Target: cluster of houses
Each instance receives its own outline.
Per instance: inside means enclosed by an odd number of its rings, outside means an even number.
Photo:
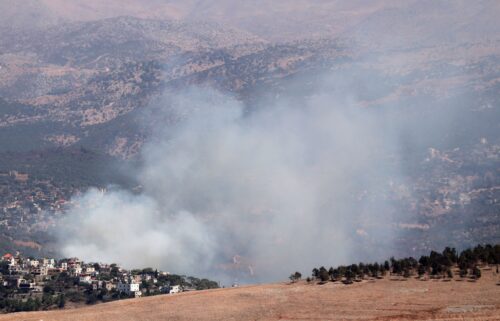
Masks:
[[[114,264],[90,263],[85,263],[77,258],[73,258],[57,260],[50,258],[34,259],[36,258],[25,258],[18,255],[6,254],[1,257],[2,268],[0,276],[0,283],[5,288],[15,289],[20,293],[42,293],[47,282],[54,279],[62,273],[67,277],[72,279],[76,285],[83,288],[97,291],[103,289],[120,293],[130,297],[141,297],[143,293],[141,288],[143,284],[158,284],[157,290],[161,293],[177,293],[182,291],[181,286],[179,285],[164,284],[160,285],[157,279],[169,275],[169,272],[150,271],[147,273],[135,273],[121,268]]]

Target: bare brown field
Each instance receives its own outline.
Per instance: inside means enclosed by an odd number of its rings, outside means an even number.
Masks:
[[[475,320],[500,320],[500,295],[499,276],[490,270],[485,270],[481,279],[477,282],[463,281],[447,281],[437,280],[421,281],[413,279],[398,281],[386,279],[374,281],[366,281],[347,286],[341,284],[331,283],[323,285],[313,285],[302,282],[291,284],[282,283],[203,291],[126,300],[82,308],[56,311],[8,314],[0,316],[0,321],[92,321],[139,320],[143,321],[174,320],[178,321],[191,320],[346,320]]]

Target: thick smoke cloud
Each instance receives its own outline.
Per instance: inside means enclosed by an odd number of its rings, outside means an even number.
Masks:
[[[355,95],[331,91],[337,85],[333,78],[325,77],[323,88],[298,103],[290,97],[272,105],[261,106],[258,111],[247,112],[243,104],[230,96],[207,89],[194,88],[165,98],[161,105],[165,108],[154,109],[153,117],[175,119],[175,124],[156,129],[154,137],[142,151],[143,163],[137,171],[137,178],[143,188],[140,194],[112,188],[103,193],[94,189],[75,201],[78,205],[67,215],[72,227],[63,237],[65,255],[76,256],[93,261],[118,262],[128,267],[152,266],[172,272],[214,277],[224,281],[239,279],[253,282],[283,279],[292,271],[299,270],[308,273],[313,266],[348,263],[353,260],[382,259],[392,239],[392,211],[387,200],[389,187],[400,177],[397,156],[397,137],[387,122],[387,112],[361,107]]]

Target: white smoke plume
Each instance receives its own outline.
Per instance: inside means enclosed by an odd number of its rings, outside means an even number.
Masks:
[[[335,85],[331,79],[325,79],[325,87],[298,104],[287,98],[272,106],[262,106],[258,111],[246,112],[242,103],[231,97],[208,89],[193,88],[165,99],[163,109],[155,109],[152,116],[176,118],[175,124],[158,130],[142,152],[143,162],[136,174],[143,190],[139,194],[111,188],[105,194],[93,189],[75,201],[78,205],[67,215],[72,227],[62,236],[63,254],[93,261],[117,262],[129,267],[150,266],[177,273],[214,277],[220,280],[240,279],[255,282],[284,279],[291,271],[300,270],[307,274],[316,265],[349,263],[353,260],[383,258],[392,239],[392,213],[388,199],[388,187],[399,174],[396,136],[389,128],[385,112],[361,107],[355,96],[329,90]]]

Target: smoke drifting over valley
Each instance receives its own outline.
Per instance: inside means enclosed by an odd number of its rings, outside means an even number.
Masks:
[[[447,246],[463,247],[488,242],[499,242],[500,156],[500,42],[499,1],[356,0],[314,1],[198,1],[128,0],[120,1],[0,0],[0,85],[0,190],[2,197],[0,223],[5,251],[51,256],[77,256],[86,261],[117,262],[130,269],[148,266],[172,272],[213,278],[225,282],[261,282],[283,279],[296,269],[306,276],[313,267],[383,259],[395,255],[414,256]]]
[[[320,262],[345,263],[362,258],[379,259],[388,254],[393,235],[393,211],[387,199],[390,186],[401,180],[398,156],[397,126],[388,123],[387,112],[361,107],[354,93],[338,92],[340,77],[324,77],[323,87],[300,103],[281,98],[274,106],[263,106],[258,111],[246,112],[244,105],[230,96],[208,89],[194,88],[164,99],[164,108],[155,109],[154,117],[170,116],[177,119],[175,125],[157,129],[153,138],[142,151],[143,165],[137,170],[137,178],[144,189],[138,195],[112,188],[105,193],[93,190],[77,200],[79,205],[67,217],[74,227],[65,238],[64,254],[77,256],[90,260],[112,260],[131,267],[138,262],[174,272],[192,273],[226,279],[237,278],[258,281],[282,279],[292,269],[307,271]]]

